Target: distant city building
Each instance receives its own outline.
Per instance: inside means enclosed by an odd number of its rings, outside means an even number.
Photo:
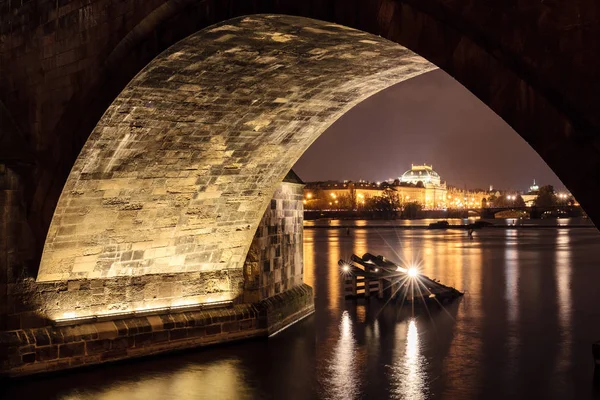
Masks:
[[[536,183],[534,178],[533,181],[533,185],[529,187],[529,191],[530,193],[535,192],[537,192],[539,190],[539,186]]]
[[[407,171],[399,178],[401,183],[408,183],[417,185],[420,181],[424,186],[430,185],[436,187],[441,186],[441,180],[440,176],[437,172],[432,169],[432,165],[417,165],[411,164],[411,169]]]
[[[456,209],[466,208],[471,209],[482,208],[487,207],[490,196],[494,194],[494,192],[482,190],[469,190],[452,187],[448,187],[447,190],[447,199],[446,197],[447,208]]]
[[[523,193],[512,191],[494,190],[493,186],[489,185],[489,190],[481,189],[473,189],[469,190],[450,186],[443,182],[439,174],[429,165],[411,165],[411,169],[407,171],[398,179],[381,182],[369,182],[361,179],[355,182],[346,180],[342,181],[326,181],[306,183],[304,191],[304,205],[306,210],[353,210],[368,209],[372,200],[378,197],[392,196],[397,199],[397,203],[401,207],[409,203],[418,203],[426,210],[461,209],[476,209],[490,207],[506,207],[512,204],[520,195],[527,207],[533,207],[538,194],[539,187],[534,180],[529,192]],[[570,201],[577,205],[570,193],[556,193],[557,200],[564,203]]]
[[[305,209],[357,209],[368,205],[369,199],[382,196],[387,189],[392,195],[397,197],[399,203],[403,204],[415,202],[420,204],[425,209],[446,209],[446,183],[441,181],[440,175],[427,165],[412,165],[412,168],[396,180],[390,180],[386,182],[369,182],[361,180],[354,182],[345,181],[341,182],[335,181],[315,182],[307,183],[305,187]]]
[[[529,188],[529,189],[528,193],[523,194],[522,197],[527,207],[531,207],[535,205],[535,201],[538,195],[539,187],[536,183],[535,179],[533,179],[533,184]]]
[[[432,165],[417,165],[411,164],[411,169],[407,171],[399,178],[400,184],[396,189],[404,202],[414,201],[419,203],[426,209],[446,209],[446,183],[441,181],[440,175],[433,169]],[[412,185],[416,186],[413,189]]]

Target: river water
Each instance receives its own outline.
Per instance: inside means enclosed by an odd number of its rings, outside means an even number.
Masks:
[[[377,229],[353,228],[348,235],[345,229],[305,229],[305,281],[315,288],[316,313],[271,339],[252,341],[50,376],[13,382],[1,389],[5,398],[136,400],[167,399],[386,399],[579,399],[600,398],[600,388],[594,385],[594,370],[590,343],[600,339],[600,234],[593,228],[565,229],[484,229],[476,232],[471,241],[464,231],[438,231],[385,228]],[[422,273],[467,293],[462,299],[442,309],[415,311],[374,300],[344,300],[337,260],[368,251],[395,260],[421,265]]]

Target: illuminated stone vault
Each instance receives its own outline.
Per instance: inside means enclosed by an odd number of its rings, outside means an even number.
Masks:
[[[326,128],[356,104],[382,89],[436,68],[430,63],[400,45],[370,34],[333,24],[297,17],[270,15],[258,15],[231,20],[202,30],[179,42],[157,57],[132,80],[107,110],[85,144],[70,174],[57,206],[46,241],[38,275],[37,282],[203,271],[241,270],[258,224],[277,186],[299,157]]]

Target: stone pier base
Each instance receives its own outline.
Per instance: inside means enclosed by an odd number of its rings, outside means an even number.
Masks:
[[[234,341],[248,338],[267,337],[294,322],[314,312],[313,292],[310,286],[303,284],[254,304],[245,304],[213,310],[182,312],[68,326],[56,326],[0,332],[0,375],[12,377],[55,371],[157,354],[172,351]]]

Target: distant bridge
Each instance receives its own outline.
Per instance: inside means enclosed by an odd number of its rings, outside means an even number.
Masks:
[[[448,215],[464,213],[468,214],[469,212],[478,214],[482,219],[490,219],[495,218],[496,214],[505,211],[522,211],[528,213],[529,218],[536,219],[542,218],[543,214],[550,213],[553,215],[562,215],[570,217],[580,216],[584,214],[584,212],[581,206],[552,206],[550,207],[497,207],[477,208],[455,209],[448,209]]]

